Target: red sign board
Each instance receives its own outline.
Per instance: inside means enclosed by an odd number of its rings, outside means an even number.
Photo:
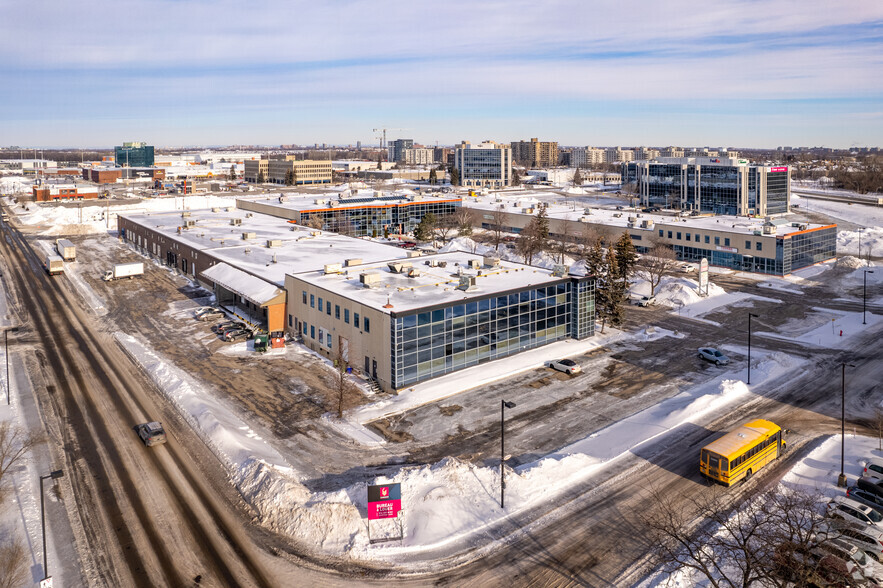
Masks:
[[[401,491],[399,482],[392,484],[368,486],[368,519],[372,520],[390,518],[396,518],[401,508]]]
[[[786,172],[788,171],[788,167],[773,167],[769,170],[772,172]]]

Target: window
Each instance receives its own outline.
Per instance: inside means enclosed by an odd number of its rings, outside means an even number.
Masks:
[[[321,327],[318,330],[318,340],[320,345],[322,345],[324,341],[324,331]]]
[[[288,318],[288,326],[291,327],[292,327],[293,321],[293,317],[289,313]]]
[[[360,326],[360,318],[358,313],[354,313],[354,326],[357,328],[361,327]]]
[[[726,246],[730,246],[730,238],[725,238],[725,242],[724,245]]]
[[[758,251],[762,251],[762,242],[756,242],[756,250]]]
[[[677,238],[677,240],[681,240],[682,236],[681,232],[677,232],[676,234]]]
[[[667,234],[669,239],[672,239],[672,231],[668,231],[668,233]]]
[[[327,333],[327,347],[330,348],[332,347],[332,335],[331,333]]]
[[[311,338],[315,339],[315,326],[310,326],[310,334]]]
[[[339,305],[335,305],[335,318],[339,320],[340,318],[340,307]]]
[[[349,309],[344,309],[344,322],[347,324],[349,324],[350,320],[350,313]]]
[[[367,317],[365,317],[363,323],[364,321],[364,328],[365,332],[370,332],[370,325],[369,318]]]
[[[311,308],[315,308],[315,298],[313,294],[310,294],[310,306]]]
[[[687,241],[691,241],[691,235],[690,233],[686,233],[686,239]]]
[[[710,237],[709,235],[705,235],[704,238],[704,242],[707,244],[711,243],[710,242]]]
[[[302,301],[305,306],[307,303],[307,293],[306,291],[302,291]]]
[[[318,299],[318,309],[320,313],[323,312],[323,300],[320,296]]]
[[[661,229],[659,229],[659,237],[663,237],[664,235],[664,231]]]
[[[720,245],[720,238],[716,236],[714,238],[714,244],[716,245]]]
[[[746,240],[745,243],[745,248],[748,250],[752,249],[751,248],[751,242],[750,240]]]
[[[331,304],[330,302],[326,304],[326,314],[329,316],[331,316]]]

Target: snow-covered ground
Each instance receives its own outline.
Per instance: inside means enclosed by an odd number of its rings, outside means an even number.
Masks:
[[[798,205],[802,210],[824,214],[836,221],[859,225],[862,230],[838,230],[837,251],[839,255],[859,255],[858,249],[861,244],[862,256],[867,256],[869,249],[872,256],[883,257],[883,207],[805,198],[793,194],[791,203]],[[847,192],[846,195],[855,196]]]

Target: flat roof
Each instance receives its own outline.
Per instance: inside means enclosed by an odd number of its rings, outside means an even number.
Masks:
[[[382,192],[378,195],[377,191],[360,189],[316,194],[285,193],[281,196],[275,195],[262,201],[256,198],[248,198],[248,200],[281,209],[297,211],[338,210],[372,207],[380,207],[426,203],[460,202],[462,197],[452,194],[433,195],[407,190],[399,190],[392,192]]]
[[[628,217],[633,216],[639,221],[652,220],[657,228],[710,230],[738,234],[751,234],[762,229],[766,219],[740,216],[712,215],[677,217],[674,210],[668,213],[645,213],[630,207],[615,203],[605,203],[601,201],[604,197],[594,194],[575,194],[543,190],[525,191],[518,193],[493,192],[488,195],[463,198],[463,206],[483,210],[493,211],[503,205],[503,212],[522,213],[524,209],[537,207],[541,203],[547,204],[548,218],[578,221],[585,217],[587,222],[628,229]],[[775,218],[776,234],[766,236],[781,236],[831,226],[790,220],[788,215]],[[648,230],[638,227],[630,227],[634,230]]]
[[[326,264],[343,262],[347,259],[359,259],[366,262],[405,258],[409,253],[400,248],[370,240],[350,237],[293,224],[273,216],[232,208],[188,210],[189,216],[183,218],[181,212],[146,213],[120,216],[198,251],[207,251],[218,260],[284,288],[285,274],[321,268]],[[243,233],[253,233],[255,237],[244,240]],[[196,222],[192,227],[184,228],[185,221]],[[240,225],[232,225],[231,220],[239,219]],[[268,241],[277,241],[273,247],[268,247]]]
[[[402,260],[387,260],[342,268],[340,273],[325,274],[323,270],[291,274],[296,278],[388,314],[399,313],[441,304],[445,305],[515,290],[553,284],[568,278],[566,273],[555,276],[551,270],[502,260],[497,267],[485,267],[482,255],[457,251]],[[474,277],[475,286],[468,291],[459,289],[461,275]],[[377,284],[369,288],[364,286],[360,279],[361,274],[377,274]],[[405,266],[400,273],[394,272],[388,264],[402,262]],[[408,277],[408,265],[420,275]],[[477,268],[470,268],[470,260],[479,263]],[[438,262],[443,262],[446,267],[440,267]]]

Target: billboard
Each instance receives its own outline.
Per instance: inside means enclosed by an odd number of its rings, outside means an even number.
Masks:
[[[371,520],[391,518],[396,518],[401,508],[401,491],[399,482],[391,484],[368,486],[368,519]]]
[[[770,172],[785,172],[789,171],[787,166],[785,167],[774,167],[770,168]]]

